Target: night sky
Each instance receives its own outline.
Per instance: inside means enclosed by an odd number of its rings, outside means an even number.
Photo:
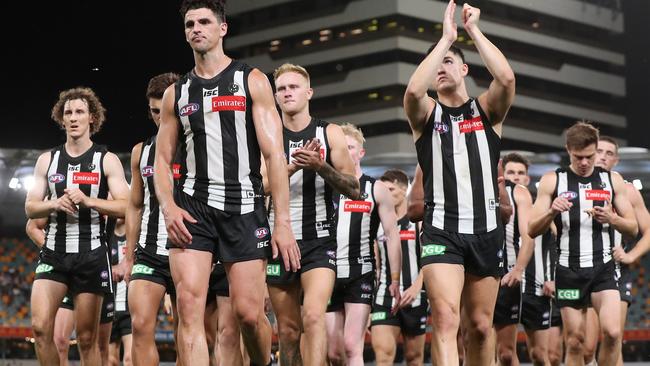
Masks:
[[[101,132],[93,137],[96,142],[107,144],[112,151],[128,152],[134,144],[155,133],[155,127],[147,117],[146,87],[149,78],[160,73],[171,71],[183,74],[193,67],[192,51],[184,40],[182,20],[178,12],[179,0],[156,1],[51,1],[45,8],[41,2],[13,4],[3,15],[7,20],[3,25],[3,93],[4,129],[0,136],[0,147],[47,149],[64,141],[64,134],[50,118],[50,111],[59,91],[78,86],[88,86],[96,91],[107,110],[107,120]],[[646,23],[650,16],[650,0],[625,0],[628,60],[629,102],[630,143],[640,146],[647,145],[648,128],[647,115],[643,107],[648,98],[650,87],[650,63],[648,37],[650,26]]]

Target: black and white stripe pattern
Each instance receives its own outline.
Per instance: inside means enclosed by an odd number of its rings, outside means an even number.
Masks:
[[[510,217],[509,221],[505,226],[505,234],[504,236],[505,240],[504,245],[505,249],[504,262],[504,267],[509,273],[516,264],[521,244],[521,239],[519,231],[519,223],[517,205],[514,196],[514,192],[516,184],[507,180],[505,183],[505,189],[513,209],[513,213]]]
[[[610,225],[600,223],[587,213],[588,210],[598,206],[603,207],[606,203],[606,199],[614,200],[614,195],[610,173],[596,166],[591,176],[587,177],[581,177],[572,172],[569,168],[561,168],[556,171],[557,179],[557,186],[553,197],[562,196],[570,200],[573,204],[571,209],[556,216],[555,223],[558,230],[559,258],[559,264],[565,267],[576,268],[586,268],[609,262],[612,258],[611,250],[613,246],[614,235],[610,235]]]
[[[109,233],[109,246],[111,250],[112,265],[116,265],[122,261],[125,255],[126,247],[126,236],[124,235],[119,236],[114,233]],[[128,311],[127,300],[127,286],[126,281],[122,280],[116,284],[115,295],[115,310],[122,312]]]
[[[409,288],[416,279],[419,274],[420,242],[419,239],[419,225],[409,221],[408,217],[404,216],[398,223],[402,255],[402,270],[400,278],[400,293]],[[388,246],[387,239],[383,234],[383,229],[380,225],[377,241],[380,260],[380,267],[378,271],[378,284],[375,296],[375,303],[382,306],[393,307],[393,299],[388,290],[388,288],[392,280],[391,275],[391,270],[388,255]],[[410,306],[416,307],[421,305],[424,297],[421,291]]]
[[[359,180],[361,193],[365,200],[357,201],[351,200],[340,194],[336,213],[338,218],[337,229],[337,278],[356,278],[373,270],[375,266],[374,255],[374,245],[380,221],[374,197],[374,191],[375,179],[364,174]]]
[[[527,266],[522,279],[522,289],[523,293],[539,296],[543,296],[543,287],[545,281],[551,281],[554,270],[554,260],[556,256],[553,255],[557,248],[556,243],[555,236],[550,229],[546,233],[535,238],[535,245],[532,257]]]
[[[180,163],[187,169],[187,174],[180,180],[180,185],[185,193],[210,206],[223,211],[238,214],[245,214],[251,212],[259,205],[263,205],[263,192],[260,168],[260,151],[252,115],[252,102],[248,87],[248,76],[253,69],[241,62],[233,60],[230,65],[218,75],[209,80],[203,79],[191,72],[187,74],[175,84],[176,103],[175,108],[180,120],[180,134],[182,154],[186,159]]]
[[[142,150],[139,162],[140,173],[143,181],[143,206],[139,242],[139,246],[144,250],[150,253],[164,256],[168,256],[167,241],[167,232],[164,217],[160,211],[159,203],[155,194],[154,177],[153,179],[154,169],[155,147],[156,136],[152,136],[143,143]]]
[[[432,222],[424,223],[442,230],[467,234],[476,234],[492,231],[498,227],[498,203],[497,170],[500,147],[500,138],[493,129],[487,117],[475,99],[471,99],[459,107],[448,107],[437,102],[421,136],[416,143],[418,160],[423,172],[425,199],[428,210],[432,210]]]
[[[334,230],[333,223],[334,213],[332,188],[318,173],[310,169],[300,169],[290,177],[290,218],[294,235],[297,240],[309,240],[320,238],[329,237]],[[284,148],[288,164],[293,163],[292,153],[307,144],[308,140],[316,138],[321,142],[320,154],[324,161],[331,165],[330,148],[326,132],[328,124],[327,122],[312,118],[310,123],[303,131],[294,132],[285,127],[283,132]],[[273,228],[274,218],[274,210],[270,210],[270,224]]]
[[[103,159],[107,152],[104,146],[93,144],[89,150],[77,157],[70,157],[67,153],[63,144],[51,150],[51,158],[47,173],[49,199],[54,200],[63,196],[66,188],[78,188],[87,196],[91,198],[106,199],[108,194],[108,188],[103,166]],[[71,215],[61,211],[52,212],[49,217],[46,232],[45,248],[61,253],[79,253],[91,251],[100,247],[105,242],[104,229],[106,224],[97,210],[81,207],[78,211]]]

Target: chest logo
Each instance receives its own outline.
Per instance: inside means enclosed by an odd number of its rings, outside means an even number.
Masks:
[[[460,122],[459,125],[459,129],[461,133],[468,133],[477,131],[484,130],[484,126],[481,118],[480,116],[468,120],[466,119]]]
[[[367,201],[345,201],[344,206],[344,212],[351,212],[370,213],[370,212],[372,208],[372,203]]]
[[[154,173],[154,168],[151,166],[146,166],[142,168],[141,171],[143,177],[149,177],[153,175]]]
[[[578,195],[576,192],[570,191],[567,191],[560,193],[559,196],[564,198],[568,200],[572,200],[579,196]]]
[[[57,174],[50,175],[48,178],[48,181],[55,184],[63,182],[65,180],[65,176],[62,174],[57,173]]]
[[[190,103],[180,108],[179,113],[181,117],[189,116],[190,115],[198,111],[199,109],[199,104],[197,103]]]
[[[180,169],[181,169],[181,165],[176,163],[172,165],[173,174],[173,178],[176,179],[180,179],[182,175]]]
[[[240,89],[239,85],[238,84],[233,82],[229,85],[228,90],[229,92],[234,94],[238,92]]]
[[[610,200],[611,195],[609,191],[605,190],[586,190],[585,193],[585,197],[587,200],[600,201],[606,201]]]
[[[441,122],[435,122],[434,125],[434,129],[437,133],[442,134],[446,133],[449,131],[449,127],[445,124]]]
[[[73,173],[73,184],[81,184],[79,185],[86,184],[95,185],[99,184],[99,173],[93,172],[77,172]]]
[[[212,104],[211,102],[213,112],[228,111],[246,111],[246,96],[216,96],[212,98]]]

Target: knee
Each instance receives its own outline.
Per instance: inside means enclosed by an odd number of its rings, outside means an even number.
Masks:
[[[230,349],[233,349],[233,347],[239,348],[240,342],[240,332],[237,324],[229,324],[219,328],[218,335],[218,339],[219,347]]]
[[[77,335],[77,343],[79,348],[81,352],[89,350],[96,344],[97,344],[97,339],[93,336],[92,332],[78,332]]]
[[[616,344],[621,338],[621,332],[620,328],[616,326],[617,327],[608,327],[603,329],[603,343],[608,344]]]
[[[285,322],[282,324],[278,324],[278,335],[281,341],[287,344],[296,344],[300,341],[301,333],[300,328],[297,323],[293,322]]]
[[[562,356],[560,352],[554,351],[549,351],[548,355],[549,361],[549,362],[552,366],[556,366],[561,365],[562,360]]]
[[[67,351],[69,347],[69,338],[68,338],[63,334],[55,333],[53,339],[56,347],[59,352],[67,352]]]
[[[136,337],[141,336],[149,331],[153,331],[155,326],[153,319],[148,319],[144,316],[135,314],[131,314],[131,323],[133,336]]]
[[[355,357],[363,354],[363,348],[365,337],[363,336],[359,338],[354,337],[344,336],[344,346],[345,352],[348,357]]]
[[[33,333],[36,340],[39,341],[46,339],[53,338],[53,322],[43,319],[33,317],[31,323]]]
[[[448,332],[453,332],[455,338],[460,322],[460,316],[458,310],[449,304],[445,303],[437,302],[435,308],[431,308],[432,321],[432,325],[437,332],[447,333]]]
[[[545,360],[547,352],[547,350],[541,347],[534,347],[531,352],[530,354],[531,360],[534,364],[545,364]]]
[[[320,326],[324,326],[324,314],[318,311],[311,309],[306,309],[306,307],[303,311],[302,320],[305,330],[312,329]]]
[[[202,312],[196,311],[205,305],[205,299],[202,303],[199,300],[199,296],[193,292],[189,290],[185,290],[177,292],[177,311],[183,316],[179,316],[181,323],[185,323],[190,322],[197,320],[204,320],[199,317]]]
[[[482,343],[486,342],[491,335],[493,331],[492,325],[492,321],[487,314],[482,314],[471,317],[467,329],[469,339]]]
[[[407,363],[408,364],[412,364],[422,359],[423,357],[423,349],[406,349],[405,352],[404,357]]]
[[[501,365],[510,365],[514,364],[515,358],[515,350],[514,350],[510,347],[499,347],[498,358],[500,362]]]
[[[260,307],[256,306],[239,306],[234,309],[236,316],[241,328],[245,332],[251,332],[257,328],[260,315]]]
[[[577,331],[569,331],[566,338],[566,342],[567,352],[574,353],[580,353],[584,352],[585,346],[584,348],[585,342],[585,336],[583,332]]]

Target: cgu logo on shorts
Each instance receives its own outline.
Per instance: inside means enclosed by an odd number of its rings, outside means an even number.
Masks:
[[[50,175],[47,180],[51,183],[55,183],[54,184],[62,182],[65,180],[65,176],[62,174],[57,173],[57,174]]]
[[[154,269],[142,264],[137,264],[133,266],[131,275],[132,274],[142,274],[151,275],[154,271]]]
[[[429,256],[434,256],[441,255],[445,254],[446,246],[442,245],[432,244],[428,244],[430,245],[425,245],[422,247],[421,258]]]
[[[43,263],[41,263],[36,267],[35,272],[36,274],[50,272],[53,270],[53,266]]]
[[[600,201],[609,201],[611,196],[610,192],[606,190],[588,190],[586,191],[585,192],[585,197],[587,200]]]
[[[154,168],[151,166],[146,166],[141,169],[141,173],[143,177],[149,177],[153,175],[154,173]]]
[[[371,321],[385,320],[387,316],[386,312],[373,312],[371,316]]]
[[[227,111],[246,111],[246,96],[216,96],[212,98],[212,112]]]
[[[564,198],[568,200],[572,200],[579,196],[578,195],[576,192],[570,191],[566,191],[561,193],[557,196]]]
[[[99,173],[95,172],[77,172],[73,173],[73,184],[86,184],[95,185],[99,184]]]
[[[353,212],[370,213],[372,205],[372,203],[371,202],[363,201],[346,201],[344,204],[344,212]]]
[[[565,300],[578,300],[580,297],[580,293],[579,289],[558,289],[557,293],[558,295],[558,299]]]
[[[266,272],[267,276],[280,276],[280,265],[278,264],[269,264],[268,263]]]
[[[199,104],[197,103],[190,103],[180,108],[179,113],[180,116],[183,117],[188,116],[198,111],[199,109]]]

